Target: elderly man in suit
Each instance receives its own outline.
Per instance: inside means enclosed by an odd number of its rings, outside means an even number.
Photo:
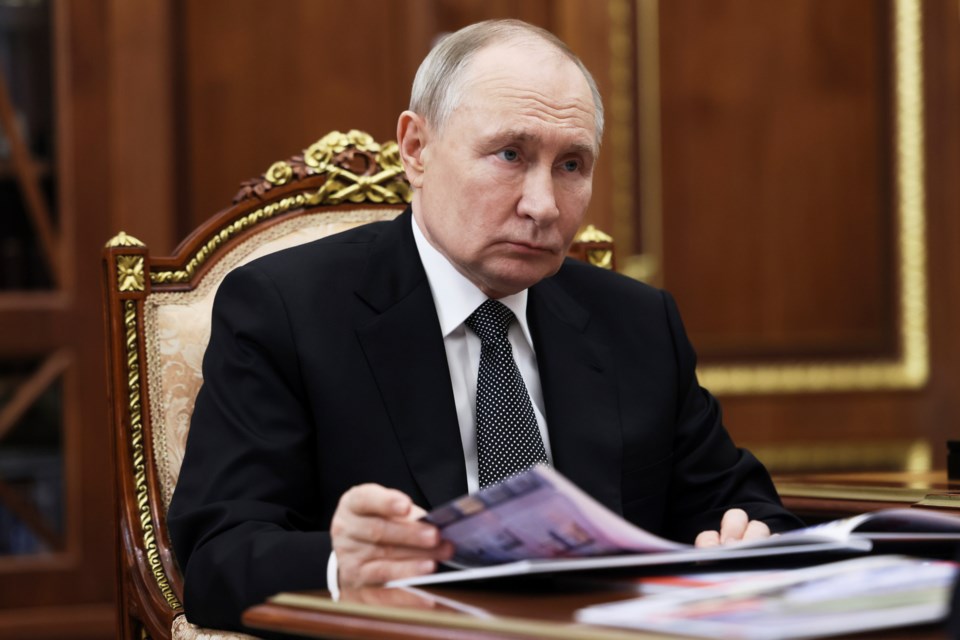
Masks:
[[[211,336],[184,463],[169,515],[173,541],[185,574],[185,602],[190,620],[210,626],[236,627],[242,609],[282,589],[358,587],[431,571],[452,552],[434,527],[418,519],[427,510],[539,461],[549,463],[608,507],[652,532],[703,546],[764,535],[799,524],[781,505],[763,465],[733,445],[722,423],[719,405],[695,380],[695,358],[670,295],[625,277],[564,258],[590,199],[603,125],[603,107],[594,81],[577,57],[555,35],[518,21],[495,21],[470,26],[443,40],[424,61],[414,82],[410,109],[399,116],[399,150],[414,193],[410,210],[392,222],[369,225],[259,259],[227,276],[216,298]],[[488,342],[484,327],[499,323],[499,334]]]

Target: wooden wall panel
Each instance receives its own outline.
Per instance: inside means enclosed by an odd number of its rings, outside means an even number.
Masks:
[[[77,12],[73,4],[56,4],[53,8],[53,55],[55,59],[57,226],[60,263],[68,275],[57,290],[27,293],[5,292],[0,298],[0,359],[7,361],[23,356],[57,352],[66,364],[62,380],[63,495],[65,507],[64,549],[44,554],[0,557],[0,637],[12,639],[69,637],[106,639],[114,636],[114,582],[115,570],[111,449],[107,420],[99,262],[100,250],[110,232],[110,126],[108,70],[110,48],[102,30],[110,15],[105,2],[90,2]]]
[[[65,627],[82,636],[109,636],[112,595],[111,481],[102,463],[107,446],[99,293],[95,271],[102,242],[121,228],[162,251],[230,200],[238,185],[332,129],[364,128],[382,140],[391,139],[415,69],[437,35],[486,17],[519,17],[553,30],[577,51],[598,79],[609,119],[588,219],[609,230],[627,221],[620,256],[656,247],[663,283],[676,294],[695,344],[707,365],[898,357],[900,329],[893,111],[891,9],[899,0],[606,0],[413,0],[378,2],[231,0],[146,0],[136,12],[117,0],[88,0],[60,36],[66,50],[58,109],[64,130],[63,201],[71,238],[65,250],[76,286],[42,311],[5,301],[0,319],[8,353],[34,353],[55,338],[73,345],[78,370],[67,381],[69,397],[77,401],[67,435],[75,547],[54,566],[0,567],[0,636],[56,636]],[[960,11],[956,0],[922,0],[926,146],[926,276],[929,298],[930,380],[917,388],[816,393],[749,393],[721,397],[733,436],[778,464],[798,455],[802,465],[820,465],[831,451],[843,454],[826,464],[888,464],[914,447],[921,459],[943,467],[945,438],[960,434],[960,153]],[[650,169],[642,145],[659,138],[662,212],[641,179]],[[659,111],[656,131],[644,130],[644,100],[654,96]],[[643,62],[655,63],[656,92],[636,95],[649,76],[638,73]],[[653,13],[655,42],[638,40],[639,22]],[[661,215],[662,244],[648,235],[652,215]],[[49,607],[18,612],[10,607],[30,605]]]
[[[739,441],[755,445],[774,466],[944,465],[946,437],[957,433],[958,339],[955,332],[958,262],[956,257],[960,136],[953,116],[958,106],[960,6],[949,0],[751,3],[741,0],[660,2],[663,163],[663,283],[676,294],[703,365],[768,365],[795,368],[812,359],[847,364],[845,391],[807,392],[782,388],[777,394],[747,391],[723,398],[729,427]],[[898,158],[895,74],[904,54],[893,36],[897,9],[920,9],[924,112],[918,115],[926,134],[926,173],[919,178],[926,191],[926,232],[916,239],[921,276],[902,291],[903,228],[898,217],[898,170],[918,159]],[[919,374],[913,383],[887,386],[870,375],[877,363],[895,361],[903,355],[901,297],[922,298],[927,293],[929,319],[922,318],[923,347],[930,349],[929,378]]]
[[[827,0],[787,0],[773,4],[742,0],[661,2],[661,74],[664,196],[664,284],[680,297],[686,323],[704,360],[854,356],[878,357],[893,352],[896,333],[893,246],[892,124],[891,120],[889,3],[866,0],[838,3]]]
[[[186,210],[180,231],[191,229],[229,203],[241,180],[259,175],[273,162],[301,150],[331,129],[363,128],[382,141],[395,137],[395,115],[405,108],[409,92],[407,86],[417,61],[428,49],[427,42],[414,47],[407,38],[417,32],[409,29],[408,13],[403,3],[356,3],[300,1],[277,4],[268,0],[244,0],[236,2],[180,2],[178,32],[180,39],[177,104],[182,124],[179,154],[181,201]]]
[[[261,174],[273,161],[290,156],[332,129],[362,128],[381,141],[394,139],[397,115],[408,105],[410,85],[418,65],[438,36],[479,20],[513,16],[554,30],[588,48],[587,63],[594,62],[601,83],[608,52],[594,43],[604,41],[607,16],[576,2],[523,1],[419,0],[414,2],[350,3],[299,0],[277,5],[269,0],[220,1],[179,3],[175,19],[177,36],[174,91],[180,130],[174,154],[179,173],[180,237],[228,203],[241,180]],[[593,210],[607,209],[607,193],[600,193]],[[601,165],[603,177],[610,172]]]

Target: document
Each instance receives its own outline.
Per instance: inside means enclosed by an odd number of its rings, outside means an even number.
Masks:
[[[717,585],[678,590],[614,603],[591,606],[578,611],[575,618],[582,623],[623,627],[709,638],[741,638],[745,640],[786,640],[820,637],[939,621],[947,615],[951,590],[957,574],[957,566],[954,562],[931,561],[901,556],[872,556],[800,569],[782,571],[730,580]]]
[[[917,535],[960,540],[960,519],[949,515],[910,509],[891,510],[801,530],[762,540],[702,549],[664,539],[639,528],[607,509],[551,467],[537,466],[502,483],[457,499],[432,511],[423,518],[440,528],[441,536],[454,544],[455,554],[450,564],[457,570],[389,582],[389,586],[410,586],[548,572],[656,565],[826,551],[865,552],[872,548],[873,529],[884,528],[886,537],[897,535],[916,540]]]

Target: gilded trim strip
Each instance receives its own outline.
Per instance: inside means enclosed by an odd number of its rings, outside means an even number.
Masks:
[[[325,612],[348,616],[355,616],[406,624],[417,624],[456,630],[478,631],[496,635],[506,634],[512,637],[518,636],[559,640],[634,640],[638,637],[636,631],[546,620],[535,620],[504,616],[477,617],[460,613],[357,603],[342,600],[335,602],[328,598],[301,593],[284,592],[269,598],[271,604]],[[656,633],[642,634],[647,640],[668,640],[674,637]]]
[[[887,469],[918,474],[929,473],[933,466],[933,448],[927,440],[922,438],[910,440],[853,441],[843,442],[827,441],[775,443],[745,443],[746,447],[755,454],[774,475],[793,473],[830,472],[841,468],[846,471]]]
[[[635,226],[637,221],[634,184],[637,174],[632,155],[634,136],[634,99],[631,79],[633,72],[631,53],[631,43],[635,35],[630,20],[631,5],[629,0],[609,0],[607,8],[610,26],[609,45],[610,64],[609,71],[611,90],[608,108],[609,133],[606,144],[610,146],[612,182],[611,198],[613,235],[619,239],[621,270],[636,278],[641,279],[626,266],[634,251]]]
[[[183,270],[162,270],[155,268],[150,270],[150,279],[153,284],[180,283],[188,282],[207,259],[222,245],[246,228],[252,226],[293,209],[311,204],[315,201],[316,194],[309,194],[298,193],[298,194],[264,206],[236,220],[222,229],[198,250],[187,263]]]
[[[703,384],[717,394],[728,395],[916,389],[925,385],[930,375],[925,230],[924,141],[921,0],[892,0],[894,60],[895,165],[899,296],[897,300],[901,351],[899,358],[829,362],[787,362],[780,364],[703,366],[698,371]],[[617,258],[624,273],[655,283],[662,275],[662,224],[659,89],[659,0],[636,0],[637,14],[634,37],[638,37],[638,85],[631,99],[629,76],[622,72],[631,63],[630,48],[621,41],[625,29],[629,30],[627,0],[610,0],[608,9],[611,17],[612,143],[615,167],[627,167],[614,175],[615,236],[628,240],[620,242],[628,256]],[[633,140],[636,134],[641,161],[638,173],[642,189],[643,253],[629,255],[638,248],[631,245],[635,220],[624,221],[623,212],[633,215],[631,173],[634,168],[629,153],[629,144],[617,144],[617,140]],[[639,130],[635,132],[628,114],[632,113],[634,99],[638,100]]]
[[[924,141],[921,0],[893,0],[893,28],[895,67],[894,89],[896,130],[895,140],[897,201],[900,297],[899,302],[901,356],[891,360],[749,366],[742,365],[701,367],[698,371],[702,384],[718,394],[743,394],[864,391],[891,389],[915,389],[925,385],[929,377],[929,351],[925,229]]]
[[[155,536],[155,527],[150,509],[144,453],[139,356],[137,334],[137,317],[136,300],[125,300],[124,307],[125,342],[127,367],[130,420],[130,435],[131,451],[134,474],[134,487],[136,494],[142,534],[143,547],[150,567],[158,587],[171,609],[177,611],[182,610],[182,606],[171,587],[160,558]]]
[[[627,274],[655,285],[662,282],[663,231],[662,180],[662,145],[659,10],[659,0],[638,0],[636,23],[638,39],[636,66],[638,73],[639,127],[634,136],[637,142],[641,169],[639,173],[640,184],[641,238],[642,245],[638,254],[626,257]]]
[[[307,176],[326,174],[326,180],[320,188],[311,193],[301,192],[266,205],[232,222],[207,241],[190,259],[183,270],[153,268],[149,273],[153,284],[182,283],[188,282],[202,265],[218,248],[243,230],[283,213],[299,207],[351,203],[395,204],[408,203],[412,200],[412,189],[406,180],[396,142],[377,144],[368,133],[352,130],[345,134],[338,131],[332,131],[306,149],[302,156],[296,156],[289,161],[279,161],[272,164],[260,180],[248,181],[235,202],[266,193],[271,188],[284,185]],[[378,171],[372,175],[359,175],[348,168],[353,153],[364,154]]]

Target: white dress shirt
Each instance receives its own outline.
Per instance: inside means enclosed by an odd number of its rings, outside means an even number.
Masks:
[[[466,469],[468,492],[479,490],[479,479],[476,437],[476,391],[481,345],[480,338],[463,323],[488,298],[428,242],[414,219],[413,232],[422,263],[426,272],[441,328],[455,403]],[[516,362],[531,399],[548,460],[552,462],[538,367],[526,315],[528,292],[524,290],[516,294],[498,299],[514,313],[518,321],[511,324],[508,335]]]
[[[481,345],[480,338],[463,323],[488,297],[456,269],[424,236],[415,219],[411,216],[413,232],[420,258],[426,273],[437,313],[444,343],[464,455],[468,492],[479,490],[479,476],[476,437],[476,391]],[[552,457],[544,412],[543,396],[537,363],[526,315],[528,291],[524,290],[516,294],[498,299],[515,314],[517,321],[510,325],[508,336],[518,368],[529,393],[548,460],[552,465]],[[338,565],[335,553],[331,552],[327,569],[328,588],[334,600],[339,599],[338,576]],[[435,425],[438,430],[447,425]]]

